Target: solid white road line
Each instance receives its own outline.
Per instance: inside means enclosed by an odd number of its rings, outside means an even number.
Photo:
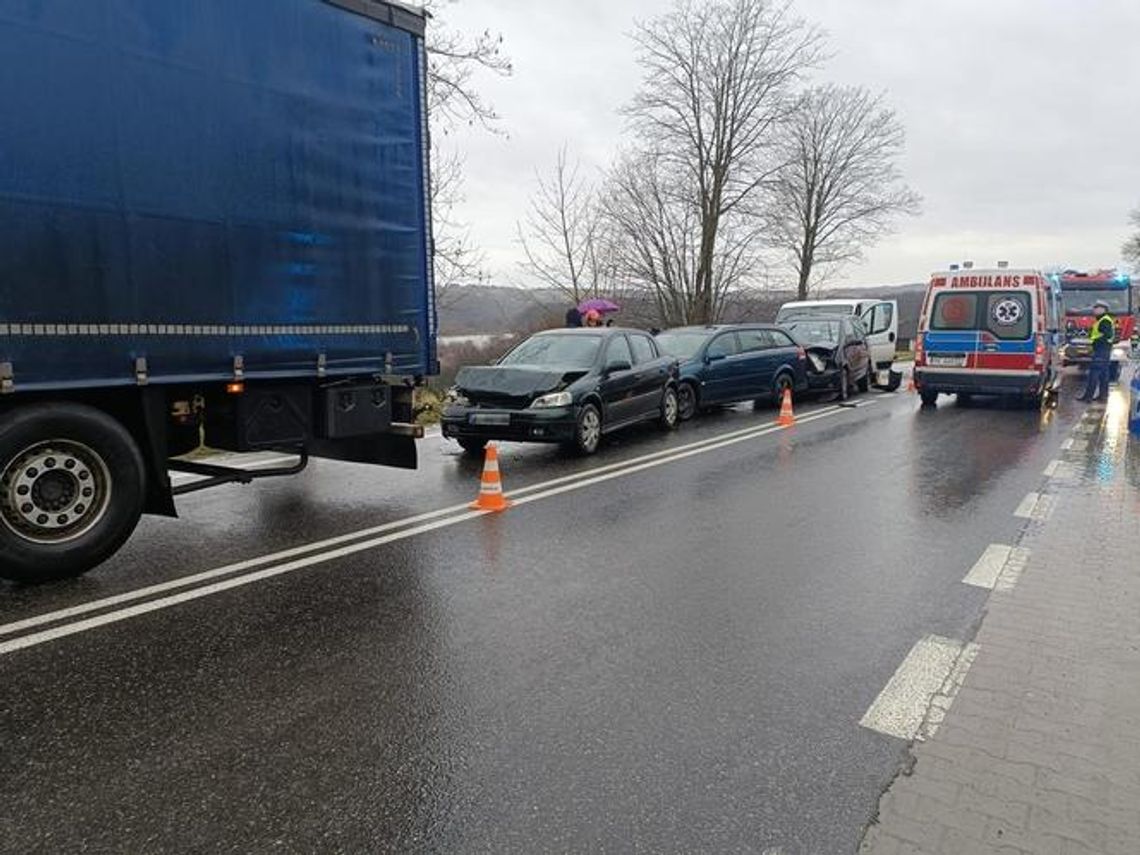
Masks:
[[[1015,547],[1002,544],[990,544],[963,580],[965,584],[987,589],[1004,591],[1011,590],[1018,580],[1030,557],[1030,550],[1023,547]]]
[[[962,642],[930,634],[916,643],[860,721],[860,726],[894,737],[910,740],[917,736],[936,696],[948,694],[944,689],[966,647]]]
[[[366,530],[373,533],[439,517],[445,518],[331,549],[326,548],[333,543],[344,543],[362,537],[362,531],[216,569],[0,626],[0,634],[8,634],[77,616],[222,576],[319,549],[325,550],[309,556],[186,591],[113,611],[0,643],[0,656],[5,654],[266,579],[467,521],[487,512],[467,510],[467,505],[458,505]],[[770,426],[695,443],[696,447],[680,447],[667,456],[645,455],[658,458],[634,466],[604,467],[575,475],[572,483],[563,478],[528,487],[509,495],[516,496],[523,492],[534,493],[514,502],[519,505],[558,495],[752,439],[786,430],[783,426]],[[809,423],[844,412],[845,408],[833,407],[799,418],[797,423]],[[608,468],[614,470],[600,475],[594,473]]]
[[[1069,450],[1072,448],[1074,441],[1072,437],[1066,439],[1062,442],[1060,446],[1062,450]]]
[[[469,504],[463,503],[443,508],[256,557],[187,576],[25,619],[0,626],[0,636],[115,606],[284,560],[295,558],[310,552],[334,548],[358,539],[366,538],[467,510]],[[511,491],[507,495],[514,498],[603,473],[623,470],[627,467],[739,437],[745,439],[765,435],[778,426],[772,421],[652,453],[541,482]],[[804,416],[800,422],[842,411],[837,407],[827,407]]]
[[[1051,478],[1055,475],[1058,468],[1061,464],[1061,460],[1053,460],[1045,467],[1043,474],[1047,477]]]
[[[1020,503],[1014,511],[1014,515],[1020,518],[1029,519],[1033,518],[1034,510],[1038,503],[1040,498],[1040,493],[1030,491]]]

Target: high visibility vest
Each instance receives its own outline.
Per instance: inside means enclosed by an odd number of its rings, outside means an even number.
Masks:
[[[1090,330],[1089,339],[1090,343],[1095,345],[1101,338],[1109,337],[1110,344],[1114,337],[1115,325],[1115,320],[1110,314],[1106,313],[1094,322]],[[1109,323],[1111,332],[1105,333],[1102,325],[1107,320]]]

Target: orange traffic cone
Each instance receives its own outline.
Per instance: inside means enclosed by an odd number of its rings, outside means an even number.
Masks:
[[[780,411],[776,423],[780,426],[788,427],[795,425],[795,418],[793,410],[791,390],[786,388],[783,395]]]
[[[476,501],[469,505],[470,509],[494,512],[500,512],[509,508],[511,504],[506,498],[503,493],[501,478],[498,461],[497,447],[492,444],[487,447],[484,467],[481,478],[480,490]]]

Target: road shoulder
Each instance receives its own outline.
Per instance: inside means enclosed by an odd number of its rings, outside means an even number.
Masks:
[[[881,797],[877,820],[868,830],[859,852],[878,854],[1096,853],[1134,855],[1140,838],[1140,475],[1140,441],[1127,435],[1126,395],[1102,409],[1091,409],[1076,433],[1091,440],[1086,447],[1070,446],[1059,465],[1052,467],[1044,492],[1054,500],[1050,516],[1029,522],[1019,547],[1028,557],[1015,580],[995,586],[975,642],[979,652],[935,734],[912,743],[912,761]]]

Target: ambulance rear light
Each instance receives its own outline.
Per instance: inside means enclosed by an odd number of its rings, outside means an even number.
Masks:
[[[1045,363],[1045,357],[1046,349],[1045,336],[1042,332],[1035,335],[1036,340],[1034,362],[1036,366],[1043,366]]]
[[[974,261],[964,261],[962,264],[962,268],[968,270],[973,269],[974,265]]]
[[[797,349],[797,359],[801,361],[806,360],[806,350],[800,345]]]
[[[950,264],[949,266],[949,270],[952,271],[957,271],[961,268],[960,267],[959,265],[955,263],[956,264]]]
[[[1009,261],[997,261],[997,269],[1007,269],[1009,266]]]
[[[920,332],[916,334],[914,345],[914,353],[915,365],[919,365],[923,364],[925,356],[924,347],[924,333]]]

